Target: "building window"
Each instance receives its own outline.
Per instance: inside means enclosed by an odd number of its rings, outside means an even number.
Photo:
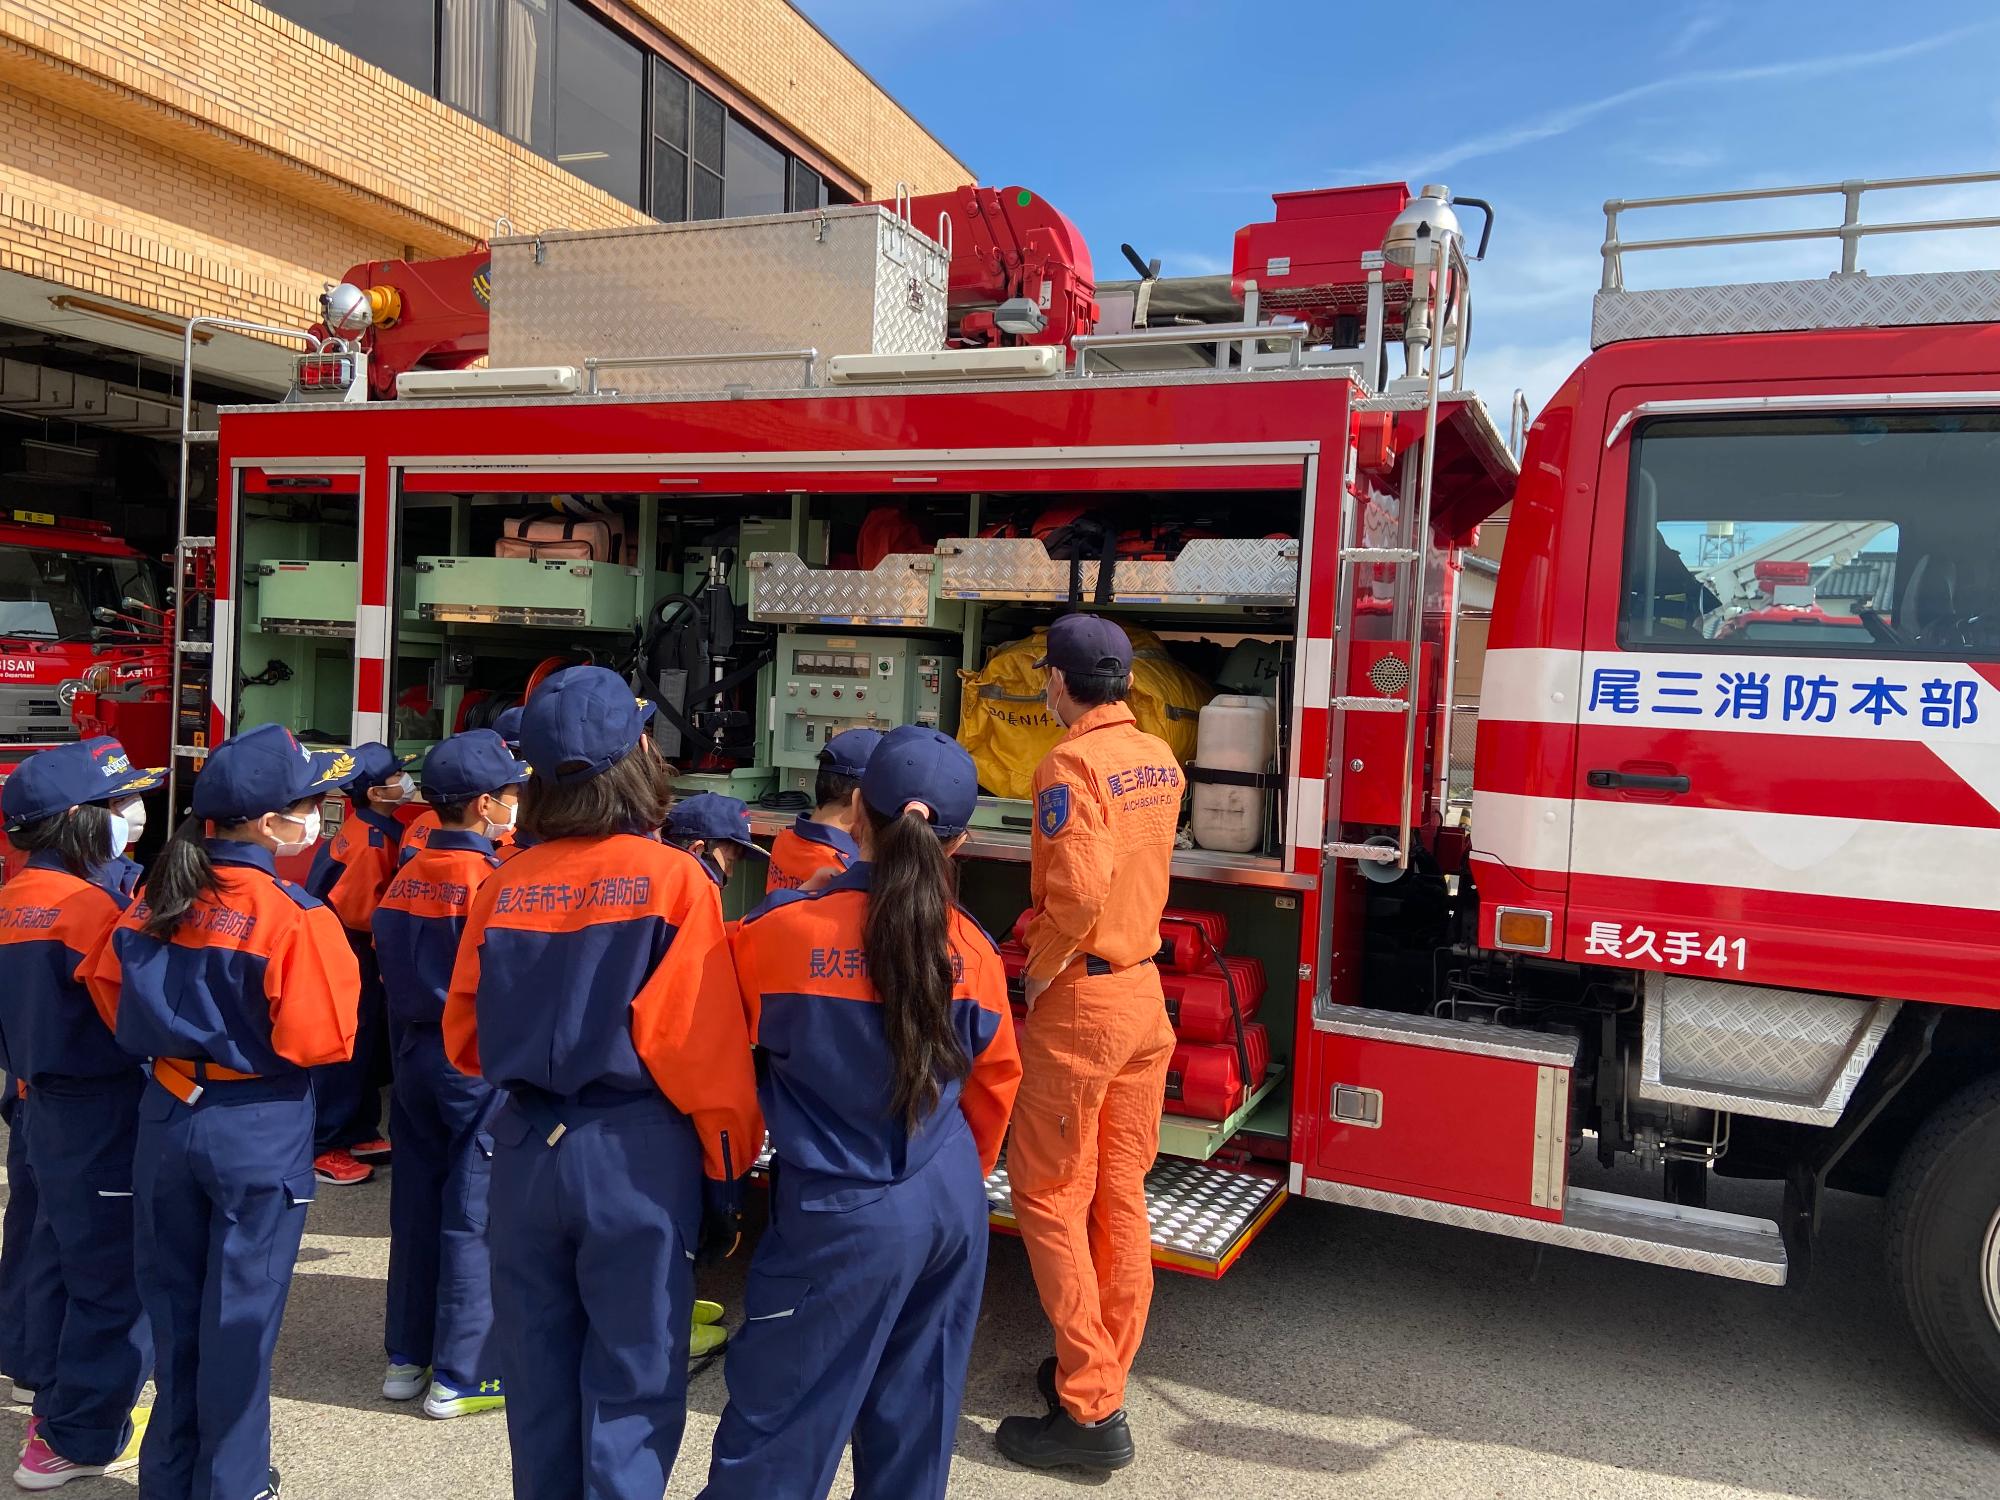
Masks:
[[[788,210],[795,212],[825,206],[827,202],[826,185],[818,172],[798,158],[790,158]]]
[[[573,0],[566,0],[559,13],[555,73],[555,161],[584,180],[633,205],[643,205],[646,102],[646,73],[642,53]]]
[[[579,0],[267,0],[280,14],[499,131],[612,195],[667,222],[781,213],[852,201],[810,165],[775,145],[664,59],[648,53]]]
[[[668,222],[679,222],[688,219],[690,114],[692,87],[684,75],[657,57],[652,62],[652,192],[649,210],[655,218]]]
[[[548,0],[442,0],[439,50],[440,98],[545,156],[553,149],[552,71],[554,52]]]
[[[724,212],[729,218],[782,213],[786,210],[789,157],[733,115],[727,122],[725,157],[727,165],[724,187]]]
[[[437,8],[424,0],[266,0],[272,10],[429,95],[437,91]]]

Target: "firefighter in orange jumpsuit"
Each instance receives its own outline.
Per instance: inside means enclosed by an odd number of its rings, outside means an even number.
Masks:
[[[1098,617],[1074,614],[1057,621],[1048,636],[1048,704],[1068,732],[1037,769],[1025,994],[1030,1013],[1022,1047],[1023,1071],[1008,1156],[1013,1205],[1057,1351],[1037,1374],[1048,1414],[1004,1419],[996,1436],[1002,1454],[1028,1467],[1123,1468],[1135,1455],[1123,1407],[1126,1381],[1144,1332],[1153,1283],[1145,1178],[1155,1160],[1173,1036],[1155,963],[1185,780],[1169,745],[1139,730],[1125,699],[1131,685],[1131,647],[1121,627]]]

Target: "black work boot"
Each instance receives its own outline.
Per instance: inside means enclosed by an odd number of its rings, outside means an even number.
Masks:
[[[1045,1401],[1049,1412],[1053,1413],[1061,1407],[1056,1381],[1058,1361],[1056,1356],[1050,1356],[1043,1361],[1037,1370],[1036,1381],[1037,1389]]]
[[[1122,1468],[1134,1461],[1134,1448],[1125,1413],[1121,1410],[1103,1422],[1090,1426],[1079,1424],[1060,1406],[1043,1418],[1011,1417],[1002,1420],[995,1439],[1001,1454],[1018,1465],[1035,1469],[1048,1469],[1067,1465],[1105,1471]]]

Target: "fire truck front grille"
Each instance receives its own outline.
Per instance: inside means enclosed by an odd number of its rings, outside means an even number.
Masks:
[[[0,686],[0,744],[42,744],[73,740],[78,737],[68,714],[51,688],[39,685],[31,687]]]

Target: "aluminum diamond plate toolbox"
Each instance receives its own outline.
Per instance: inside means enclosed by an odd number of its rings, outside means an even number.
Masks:
[[[1112,602],[1123,604],[1219,605],[1288,607],[1296,603],[1300,552],[1297,540],[1281,538],[1190,540],[1173,561],[1123,561],[1114,564]],[[1100,563],[1092,561],[1075,564],[1051,558],[1036,538],[958,538],[940,542],[939,596],[950,599],[1019,600],[1058,603],[1095,596]]]
[[[1748,1115],[1817,1124],[1836,1122],[1901,1006],[1897,1003],[1652,973],[1647,976],[1642,1035],[1641,1096],[1659,1101],[1690,1104]]]
[[[1145,1180],[1155,1257],[1183,1268],[1219,1275],[1285,1196],[1284,1184],[1272,1178],[1183,1159],[1162,1157]],[[1009,1228],[1014,1221],[1009,1173],[1004,1160],[986,1182],[990,1214]]]
[[[628,393],[793,388],[805,383],[804,361],[731,361],[725,356],[813,349],[822,360],[837,354],[926,352],[943,348],[948,261],[940,245],[878,205],[844,205],[806,213],[504,238],[492,242],[491,366],[570,365],[584,370],[591,360],[676,359],[683,363],[600,370],[602,387]]]
[[[839,625],[921,628],[943,624],[934,615],[931,587],[938,560],[931,554],[891,554],[870,570],[815,569],[791,552],[753,553],[747,562],[750,578],[750,615],[753,620],[766,623]]]
[[[1707,334],[2000,321],[2000,270],[1975,270],[1872,277],[1862,273],[1811,280],[1631,291],[1609,289],[1595,294],[1592,322],[1592,347],[1626,340]]]

